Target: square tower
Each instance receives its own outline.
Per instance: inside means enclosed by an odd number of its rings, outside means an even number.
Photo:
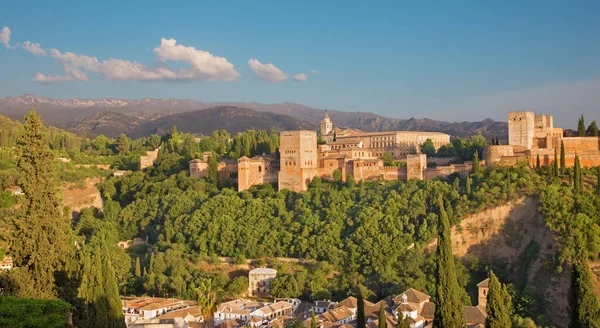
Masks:
[[[282,131],[280,134],[280,169],[278,179],[278,189],[281,190],[286,188],[297,192],[307,190],[309,183],[317,174],[317,135],[315,131],[302,130],[298,131]]]
[[[534,143],[534,138],[535,114],[532,112],[527,111],[523,112],[509,112],[508,117],[509,146],[517,147],[522,147],[525,149],[531,149]]]

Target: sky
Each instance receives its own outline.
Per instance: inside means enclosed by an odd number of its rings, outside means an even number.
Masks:
[[[220,1],[50,1],[4,0],[0,5],[0,98],[28,93],[61,99],[110,97],[133,99],[146,97],[191,99],[208,102],[223,101],[274,103],[293,102],[317,108],[369,112],[397,118],[424,117],[450,121],[479,120],[488,117],[506,122],[507,111],[530,110],[555,116],[555,124],[574,129],[579,114],[585,114],[587,121],[600,118],[600,1],[309,1],[224,0]]]

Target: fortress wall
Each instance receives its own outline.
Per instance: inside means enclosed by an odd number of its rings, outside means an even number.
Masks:
[[[472,170],[472,164],[453,164],[448,166],[440,166],[433,168],[427,168],[426,173],[426,179],[430,180],[439,177],[446,177],[455,173],[457,173],[463,178],[469,175]]]
[[[562,140],[565,146],[565,151],[568,153],[573,152],[573,153],[577,152],[590,151],[600,151],[600,137],[569,137],[567,138],[563,138]]]
[[[492,146],[485,147],[483,153],[483,157],[487,164],[491,166],[498,165],[502,163],[503,157],[509,157],[514,156],[513,146],[507,145],[494,145]]]

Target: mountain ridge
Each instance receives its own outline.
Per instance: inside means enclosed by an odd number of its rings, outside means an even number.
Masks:
[[[26,94],[21,96],[0,98],[0,113],[12,119],[22,120],[24,114],[34,106],[38,106],[38,112],[46,124],[54,125],[74,132],[95,134],[106,130],[112,135],[111,122],[113,118],[115,126],[120,128],[127,119],[123,115],[134,118],[130,123],[137,126],[175,114],[202,111],[215,108],[240,108],[261,112],[266,112],[286,116],[290,126],[303,125],[293,119],[308,123],[313,129],[317,129],[326,110],[315,108],[291,102],[268,104],[253,102],[203,102],[189,99],[159,98],[125,99],[114,98],[92,99],[77,98],[66,100],[36,96],[32,94]],[[467,137],[481,131],[487,138],[497,137],[506,141],[508,133],[507,123],[487,119],[477,122],[447,122],[424,118],[411,118],[407,119],[391,118],[364,111],[348,112],[336,110],[327,110],[335,126],[360,129],[367,132],[402,130],[444,132],[456,137]],[[228,123],[215,118],[221,117],[213,114],[205,116],[215,120],[209,124],[217,130]],[[99,114],[104,112],[110,112],[115,114]],[[126,132],[134,130],[129,126]],[[244,128],[242,123],[238,128]]]

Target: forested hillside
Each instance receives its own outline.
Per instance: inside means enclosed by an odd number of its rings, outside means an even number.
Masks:
[[[6,178],[2,190],[13,185],[21,185],[29,192],[24,196],[7,195],[9,202],[2,203],[3,251],[13,255],[19,265],[24,266],[23,251],[14,240],[17,218],[28,219],[27,213],[19,211],[34,194],[26,185],[29,178],[23,175],[23,136],[37,135],[39,153],[52,158],[63,157],[71,162],[45,161],[48,178],[44,184],[51,190],[64,182],[76,182],[92,176],[104,179],[97,184],[104,201],[103,210],[84,208],[71,221],[70,208],[59,208],[69,224],[67,234],[82,248],[70,249],[58,258],[64,279],[48,280],[51,285],[42,295],[23,288],[23,280],[15,270],[3,275],[0,281],[5,290],[19,296],[59,297],[75,306],[75,322],[88,322],[92,309],[98,307],[109,313],[116,305],[93,303],[94,297],[114,297],[115,293],[166,296],[196,299],[199,287],[209,281],[221,300],[237,297],[247,289],[247,278],[220,268],[219,256],[233,257],[236,263],[245,263],[245,259],[255,259],[254,266],[268,263],[282,272],[274,282],[272,294],[279,297],[298,297],[309,300],[343,298],[359,286],[366,298],[376,301],[412,287],[436,297],[436,256],[428,247],[436,238],[441,213],[445,212],[453,229],[461,229],[459,223],[466,217],[528,195],[540,199],[540,208],[555,239],[557,251],[551,259],[544,259],[550,275],[558,276],[571,271],[571,264],[597,260],[600,252],[600,183],[597,169],[566,169],[559,171],[549,167],[534,169],[523,166],[490,169],[476,165],[471,175],[464,179],[457,176],[431,181],[384,181],[357,183],[350,177],[346,183],[315,178],[306,192],[276,191],[272,185],[264,184],[239,193],[229,185],[220,185],[210,175],[205,179],[189,178],[188,161],[212,150],[216,156],[235,159],[259,153],[275,153],[280,141],[273,131],[247,131],[232,138],[226,131],[216,131],[198,142],[194,136],[173,129],[170,133],[132,140],[123,135],[113,140],[100,135],[92,140],[57,130],[40,127],[32,133],[31,126],[37,121],[31,116],[26,130],[22,124],[4,120],[6,134],[0,146],[0,173]],[[502,282],[508,282],[514,322],[524,322],[523,318],[531,318],[539,325],[550,325],[550,317],[543,301],[545,291],[525,288],[519,273],[539,256],[534,245],[526,249],[513,272],[494,258],[467,256],[455,259],[460,300],[466,304],[474,303],[473,288],[493,268]],[[481,135],[468,139],[459,139],[441,151],[467,158],[480,152],[486,141]],[[140,172],[138,162],[140,154],[160,146],[159,156],[153,167]],[[148,236],[149,246],[133,247],[125,251],[116,246],[118,241]],[[85,163],[109,163],[112,169],[105,173],[76,166]],[[308,259],[307,264],[278,262],[273,257]],[[101,292],[92,284],[99,279],[110,289]],[[129,170],[124,176],[112,177],[107,173],[119,169]],[[575,274],[585,274],[587,266],[576,266]],[[32,231],[46,228],[31,225]],[[553,322],[562,327],[564,322]]]

